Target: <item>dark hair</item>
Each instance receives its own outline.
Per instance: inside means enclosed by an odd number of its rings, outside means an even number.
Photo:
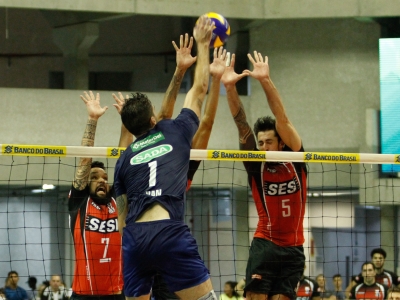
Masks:
[[[236,285],[237,287],[237,282],[233,281],[229,281],[225,282],[225,285],[229,285],[231,287],[232,291],[232,296],[235,297],[240,297],[240,296],[236,290],[235,289]]]
[[[100,168],[104,170],[106,170],[104,163],[100,161],[93,161],[91,164],[91,168]]]
[[[387,294],[388,297],[389,295],[389,294],[394,292],[396,293],[400,293],[400,287],[395,285],[391,285],[393,286],[388,289],[386,294]]]
[[[276,120],[269,116],[266,116],[258,118],[254,125],[254,133],[257,139],[258,132],[265,131],[274,130],[275,134],[275,136],[277,136],[279,142],[281,139],[276,129]]]
[[[372,258],[374,254],[381,254],[385,259],[387,255],[387,254],[385,250],[381,248],[376,248],[372,250],[371,253],[371,258]]]
[[[364,266],[369,265],[369,264],[373,266],[373,267],[375,271],[375,267],[373,263],[369,261],[365,262],[362,264],[361,270],[362,270]]]
[[[11,275],[14,274],[18,276],[19,276],[18,272],[13,270],[11,271],[9,271],[7,276],[9,279]]]
[[[138,92],[132,94],[132,98],[127,99],[121,111],[121,118],[124,125],[129,132],[136,136],[140,136],[151,128],[150,120],[153,115],[153,108],[151,102],[146,95]]]
[[[332,279],[334,279],[340,277],[341,278],[342,277],[341,274],[337,274],[333,275]]]

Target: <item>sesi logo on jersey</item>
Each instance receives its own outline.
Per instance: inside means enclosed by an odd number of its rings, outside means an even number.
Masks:
[[[118,230],[118,225],[117,218],[113,218],[104,220],[88,215],[86,219],[85,226],[85,230],[103,233],[117,232]]]
[[[278,196],[283,195],[292,194],[300,190],[300,186],[296,176],[293,179],[285,182],[276,183],[274,182],[264,182],[264,191],[266,195],[271,196]]]

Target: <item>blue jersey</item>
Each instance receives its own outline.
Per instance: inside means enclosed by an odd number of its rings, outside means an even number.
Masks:
[[[156,202],[160,204],[170,213],[170,218],[176,220],[183,220],[185,194],[189,164],[192,139],[198,128],[199,120],[197,116],[192,110],[184,108],[176,119],[161,120],[154,128],[133,142],[121,156],[118,161],[115,168],[114,185],[117,197],[123,194],[127,194],[129,210],[125,223],[133,222],[147,209]]]

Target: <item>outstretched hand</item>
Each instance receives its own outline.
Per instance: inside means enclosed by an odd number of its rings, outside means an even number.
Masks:
[[[237,81],[246,76],[248,76],[248,74],[244,72],[241,74],[237,74],[234,70],[235,58],[235,54],[232,54],[232,58],[229,64],[225,69],[225,71],[221,79],[222,83],[226,86],[235,85]]]
[[[186,32],[185,36],[181,35],[180,34],[180,39],[179,48],[173,40],[172,43],[176,51],[176,63],[178,68],[184,70],[186,70],[196,61],[197,57],[192,57],[191,52],[193,45],[193,36],[192,38],[191,36],[189,40],[189,36]]]
[[[216,78],[220,79],[224,73],[226,66],[227,60],[229,55],[223,47],[218,47],[220,48],[214,48],[213,61],[210,65],[210,74],[215,78]]]
[[[107,106],[106,106],[102,108],[100,104],[100,97],[99,93],[96,93],[96,98],[91,90],[88,94],[85,90],[84,95],[80,95],[81,99],[83,100],[86,105],[89,117],[96,120],[103,115],[108,108]]]
[[[194,28],[193,35],[195,39],[198,44],[204,44],[209,45],[211,40],[214,23],[206,15],[202,15],[198,20]]]
[[[118,92],[118,97],[113,93],[112,95],[116,103],[112,105],[116,108],[118,113],[121,114],[121,111],[125,103],[125,100],[128,100],[130,96],[126,95],[125,98],[124,98],[121,92]]]
[[[253,71],[245,70],[242,72],[258,80],[269,78],[269,71],[268,58],[266,55],[264,60],[262,55],[260,52],[254,51],[254,60],[250,53],[247,55],[250,61],[253,65]]]

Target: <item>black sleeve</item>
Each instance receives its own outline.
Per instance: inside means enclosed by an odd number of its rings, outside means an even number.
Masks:
[[[189,168],[187,176],[188,180],[192,181],[195,173],[197,170],[201,162],[202,161],[190,160],[189,164]]]
[[[251,133],[248,137],[245,144],[239,143],[240,150],[254,151],[257,151],[255,137],[252,131]],[[260,162],[243,161],[244,166],[247,172],[249,173],[259,171],[259,168]]]
[[[398,284],[399,286],[399,278],[397,274],[393,272],[385,270],[384,271],[389,273],[391,276],[393,281],[393,285],[397,286]]]
[[[90,193],[89,189],[89,185],[88,185],[82,190],[77,190],[72,184],[69,196],[68,204],[69,212],[76,211],[79,209],[82,204],[82,202],[86,201],[86,200]]]

